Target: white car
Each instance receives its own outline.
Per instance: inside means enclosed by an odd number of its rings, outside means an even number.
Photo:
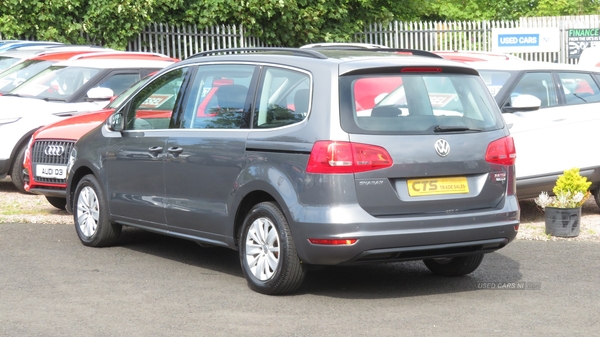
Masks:
[[[0,97],[0,152],[0,180],[9,174],[13,183],[19,191],[24,192],[23,171],[24,154],[31,136],[38,128],[70,116],[100,110],[108,104],[109,100],[148,74],[172,64],[178,60],[160,54],[119,52],[101,52],[80,55],[71,60],[57,63],[46,69],[14,89],[9,93]]]
[[[545,62],[511,61],[501,62],[475,62],[470,64],[477,68],[498,104],[513,136],[518,156],[516,161],[517,195],[521,199],[537,197],[541,191],[551,192],[557,178],[564,170],[576,167],[592,182],[591,191],[600,206],[600,155],[595,151],[596,133],[600,128],[600,68],[595,70],[572,65]]]

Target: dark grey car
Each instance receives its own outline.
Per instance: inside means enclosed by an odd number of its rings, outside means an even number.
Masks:
[[[73,210],[77,234],[85,246],[108,246],[116,243],[123,224],[212,245],[239,250],[242,269],[251,289],[267,294],[291,293],[301,285],[309,266],[422,260],[433,273],[456,277],[476,270],[485,254],[502,248],[515,238],[519,223],[519,208],[515,194],[515,148],[500,112],[476,69],[432,56],[398,54],[393,51],[311,50],[276,48],[251,50],[201,53],[159,72],[104,123],[80,139],[72,152],[68,176],[68,207]]]

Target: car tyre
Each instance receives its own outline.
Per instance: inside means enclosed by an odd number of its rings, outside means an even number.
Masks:
[[[428,259],[423,260],[424,263],[430,271],[437,275],[454,277],[457,276],[462,276],[470,273],[476,270],[482,262],[484,254],[473,254],[475,255],[462,256],[450,258]]]
[[[121,232],[122,226],[109,221],[109,216],[106,198],[96,178],[92,175],[86,175],[81,179],[77,185],[74,196],[73,212],[75,228],[80,241],[86,246],[101,247],[113,245],[118,239]]]
[[[18,151],[15,159],[12,165],[10,173],[12,183],[17,189],[19,193],[30,194],[25,190],[24,185],[25,177],[23,171],[24,168],[23,165],[26,150],[26,146],[22,146]]]
[[[262,202],[253,207],[244,220],[239,242],[239,255],[243,273],[251,289],[262,294],[275,295],[290,293],[298,289],[304,280],[305,271],[297,255],[296,249],[288,223],[279,207],[274,202]]]
[[[56,197],[46,196],[46,200],[53,206],[56,208],[61,210],[65,210],[66,208],[66,198]]]
[[[592,192],[596,203],[600,208],[600,187],[598,187]]]

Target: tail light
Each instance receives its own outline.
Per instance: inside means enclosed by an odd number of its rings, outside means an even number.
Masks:
[[[378,146],[358,143],[329,141],[319,141],[314,144],[311,152],[306,171],[309,173],[334,174],[355,173],[368,171],[391,167],[393,162],[388,152],[383,148]]]
[[[487,162],[494,164],[507,165],[514,165],[516,158],[516,152],[513,139],[511,136],[508,136],[503,138],[496,140],[490,143],[487,148],[485,157]]]

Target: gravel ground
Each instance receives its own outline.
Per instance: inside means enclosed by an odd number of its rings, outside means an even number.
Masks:
[[[43,196],[18,193],[8,178],[0,180],[0,223],[36,223],[73,225],[73,216],[64,211],[60,211],[49,204]],[[574,238],[563,238],[555,237],[544,234],[544,212],[534,203],[533,199],[524,200],[520,201],[521,211],[521,222],[517,239],[528,240],[557,241],[591,241],[600,242],[600,209],[591,197],[582,208],[582,215],[580,235]]]

